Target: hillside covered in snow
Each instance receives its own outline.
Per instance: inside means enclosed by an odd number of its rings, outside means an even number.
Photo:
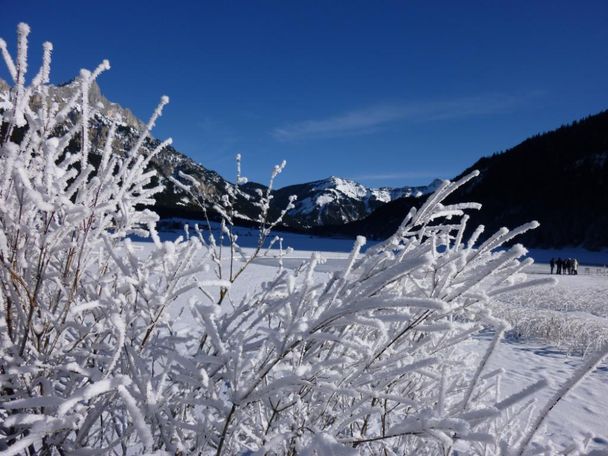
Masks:
[[[322,180],[284,187],[274,192],[274,201],[277,207],[284,207],[290,195],[296,195],[295,208],[291,210],[286,218],[286,222],[289,226],[305,228],[309,227],[342,225],[365,217],[379,207],[391,201],[405,197],[413,197],[417,198],[432,193],[442,181],[438,179],[426,186],[393,188],[386,187],[378,188],[370,188],[351,180],[333,176]]]

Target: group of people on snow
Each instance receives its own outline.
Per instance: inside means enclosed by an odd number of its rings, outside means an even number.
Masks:
[[[560,258],[554,259],[553,257],[550,261],[551,274],[553,274],[555,268],[557,274],[578,275],[578,266],[579,264],[577,258],[568,258],[564,259]]]

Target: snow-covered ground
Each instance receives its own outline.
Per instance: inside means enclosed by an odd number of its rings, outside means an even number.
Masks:
[[[283,239],[284,248],[288,247],[301,252],[309,252],[316,251],[327,252],[330,254],[334,252],[347,253],[351,251],[354,243],[353,239],[333,237],[322,237],[304,234],[289,232],[273,231],[266,243],[266,247],[272,239],[277,236]],[[190,231],[192,235],[194,224],[199,224],[202,228],[206,225],[200,221],[184,219],[171,219],[162,221],[159,230],[162,230],[160,236],[162,240],[172,240],[185,233],[180,227],[186,224],[190,227]],[[255,228],[239,227],[235,227],[234,231],[238,236],[238,243],[241,247],[248,248],[254,248],[258,242],[258,230]],[[211,222],[212,229],[214,230],[214,234],[219,240],[219,224]],[[367,247],[375,244],[377,242],[368,242]],[[171,230],[166,229],[171,226]]]
[[[606,360],[550,412],[538,436],[546,441],[550,441],[565,447],[572,443],[574,437],[587,435],[591,439],[588,450],[594,450],[596,455],[608,455],[608,364]],[[501,389],[504,396],[514,393],[523,387],[543,378],[549,379],[550,386],[536,394],[536,407],[540,408],[556,389],[567,380],[581,363],[583,358],[576,356],[570,356],[565,352],[549,344],[536,341],[511,341],[507,339],[498,348],[491,359],[488,369],[504,368],[505,372],[501,384]],[[472,352],[477,351],[489,341],[481,335],[469,344]]]
[[[556,286],[541,286],[530,290],[514,292],[503,296],[494,305],[494,313],[510,322],[513,326],[510,335],[523,340],[534,340],[551,344],[567,352],[579,354],[598,343],[608,340],[608,276],[601,268],[583,267],[578,275],[553,275],[557,282]],[[547,274],[548,265],[533,265],[531,271],[537,274]]]
[[[592,273],[575,276],[555,276],[558,284],[513,293],[503,298],[495,307],[496,313],[507,318],[511,316],[515,332],[519,330],[519,337],[515,338],[513,333],[509,334],[493,355],[488,370],[503,368],[505,372],[501,387],[503,394],[507,396],[544,377],[548,379],[551,386],[538,394],[536,398],[539,407],[548,399],[555,389],[567,380],[582,361],[581,353],[589,346],[603,338],[608,339],[608,276]],[[597,455],[608,455],[608,360],[606,360],[550,413],[540,434],[544,439],[567,446],[573,437],[589,435],[589,449]],[[258,260],[250,273],[251,277],[267,277],[272,274],[277,261],[268,258]],[[329,272],[340,269],[346,258],[346,254],[333,252],[323,253],[327,259],[321,270]],[[306,251],[295,251],[283,261],[284,267],[295,268],[311,254]],[[467,349],[478,355],[489,341],[488,335],[481,334],[468,344]],[[534,264],[528,272],[534,275],[548,274],[549,267],[544,264]]]
[[[558,284],[510,293],[493,304],[495,314],[508,320],[513,326],[491,360],[489,369],[501,368],[505,370],[501,388],[505,396],[533,383],[543,377],[549,379],[551,386],[537,395],[537,405],[541,406],[557,387],[567,380],[581,362],[585,351],[601,340],[608,340],[608,276],[603,268],[585,265],[583,260],[578,276],[554,276]],[[588,435],[590,454],[608,454],[608,359],[607,359],[551,411],[540,434],[543,439],[562,444],[570,443],[572,438]],[[322,254],[326,261],[317,269],[320,274],[330,273],[343,267],[353,241],[341,239],[327,239],[289,233],[278,233],[286,238],[285,244],[297,247],[283,258],[283,266],[292,269],[299,267],[312,253],[313,248],[325,250]],[[255,260],[241,278],[241,285],[230,292],[231,299],[237,301],[276,274],[279,263],[274,256],[276,251],[272,250],[264,257]],[[465,346],[473,354],[480,354],[490,339],[487,334],[480,334]],[[239,229],[240,241],[249,250],[257,241],[256,230]],[[533,264],[528,273],[539,276],[550,274],[548,264]],[[187,330],[187,312],[182,313],[180,309],[174,309],[174,317],[184,319],[184,330]],[[576,256],[586,258],[579,252],[571,252],[562,256]],[[177,233],[164,233],[163,238],[174,238]],[[146,243],[141,243],[140,248],[147,248]],[[560,256],[555,251],[548,256]]]
[[[273,231],[273,236],[280,236],[284,241],[284,245],[299,251],[348,252],[352,249],[354,240],[340,237],[323,237],[289,232]],[[593,251],[575,247],[559,249],[529,249],[529,255],[538,263],[548,263],[551,258],[576,258],[582,266],[592,268],[594,273],[597,268],[602,269],[605,265],[608,266],[608,249]],[[201,221],[174,218],[176,219],[166,219],[161,222],[161,230],[164,225],[164,232],[160,235],[165,239],[173,239],[182,234],[181,225],[188,224],[191,228],[197,223],[203,225]],[[256,228],[235,227],[235,231],[239,236],[239,244],[243,247],[254,247],[257,243],[258,232]],[[376,244],[378,241],[368,241],[366,247]],[[218,224],[212,222],[213,229],[218,230]],[[173,230],[166,230],[167,226],[172,226]],[[608,267],[604,272],[608,274]],[[546,272],[550,271],[547,265]]]

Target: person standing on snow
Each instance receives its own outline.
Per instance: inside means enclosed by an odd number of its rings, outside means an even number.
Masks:
[[[562,273],[562,267],[563,263],[561,258],[558,258],[556,261],[556,265],[557,269],[556,270],[556,274],[561,275]]]
[[[553,274],[555,265],[555,259],[553,258],[551,258],[549,265],[550,263],[550,273]]]

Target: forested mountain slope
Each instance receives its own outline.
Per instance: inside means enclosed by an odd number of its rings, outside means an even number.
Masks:
[[[483,203],[483,210],[476,214],[472,214],[470,225],[484,224],[488,235],[503,226],[511,228],[531,220],[539,220],[541,228],[528,232],[523,240],[526,246],[547,247],[581,246],[592,250],[608,246],[608,110],[551,131],[537,135],[506,151],[482,158],[460,175],[477,168],[482,174],[454,194],[453,201],[467,200]],[[407,198],[388,203],[365,218],[332,231],[331,234],[365,234],[374,238],[383,238],[393,232],[412,205],[419,205],[420,201]]]

